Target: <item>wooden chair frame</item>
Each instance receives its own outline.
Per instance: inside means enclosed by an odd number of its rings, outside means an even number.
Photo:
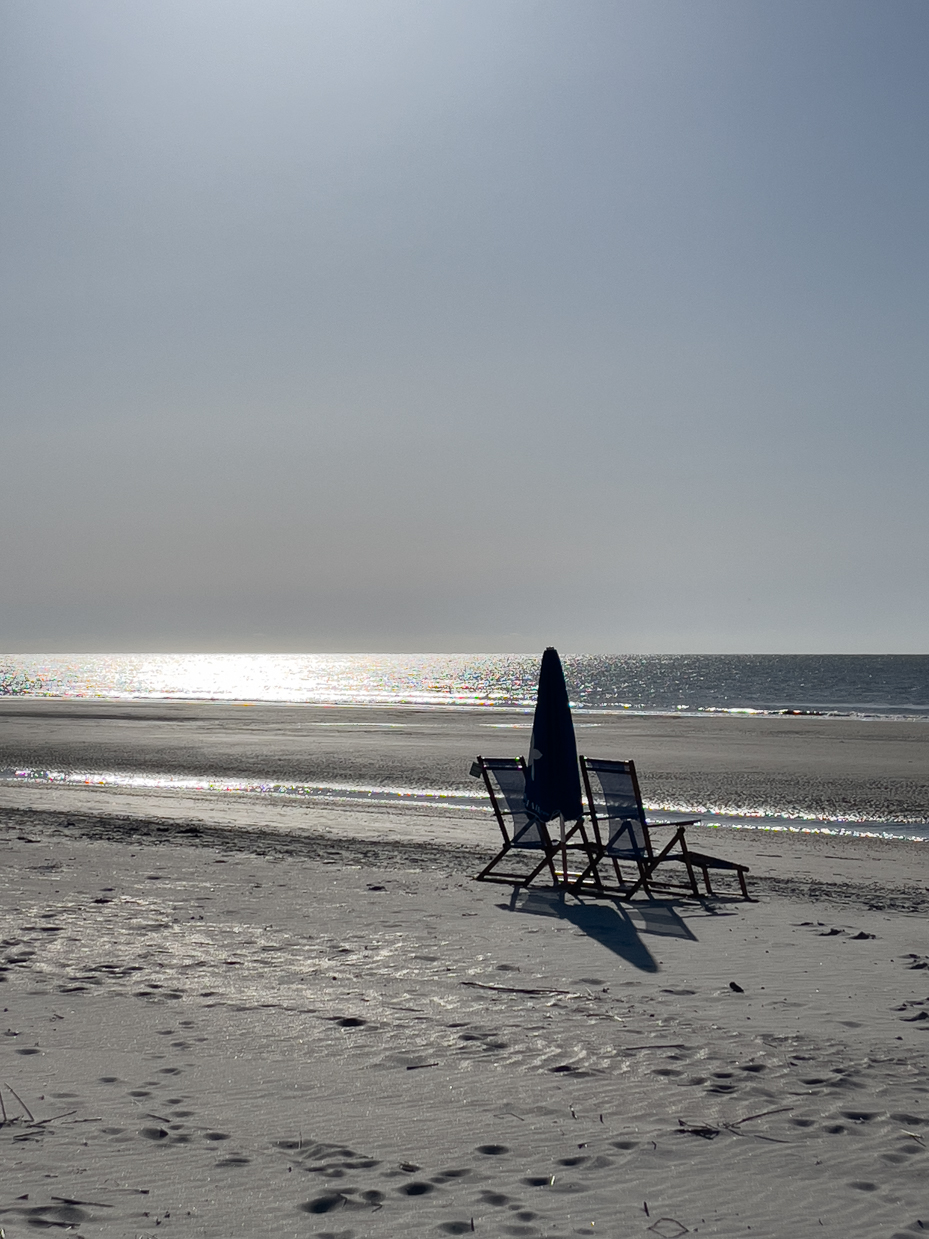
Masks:
[[[479,755],[471,769],[471,774],[482,777],[503,841],[501,849],[476,876],[476,880],[513,884],[526,887],[547,868],[554,886],[581,887],[600,891],[599,875],[590,866],[597,849],[589,838],[582,818],[566,828],[564,838],[553,839],[548,824],[527,817],[523,824],[516,825],[519,809],[507,802],[504,794],[502,804],[500,790],[494,786],[493,775],[495,771],[520,772],[525,782],[526,768],[524,759],[485,758]],[[504,872],[496,867],[513,851],[542,851],[542,860],[528,873]],[[585,867],[581,874],[568,875],[568,852],[583,852]],[[555,860],[560,860],[562,877],[557,872]],[[581,838],[572,842],[577,834]]]
[[[693,869],[700,869],[707,895],[714,896],[709,875],[710,868],[736,871],[743,898],[749,899],[745,877],[748,866],[692,851],[687,845],[685,826],[698,824],[701,819],[686,819],[663,823],[649,823],[646,819],[634,761],[606,762],[581,756],[579,760],[592,828],[596,853],[580,879],[581,884],[589,878],[605,892],[630,900],[640,889],[649,895],[655,890],[700,896]],[[626,817],[617,831],[612,831],[610,817],[605,818],[606,838],[601,830],[602,818],[598,815],[590,775],[598,767],[621,767],[630,780],[635,799],[636,818]],[[687,873],[687,883],[655,881],[654,874],[658,866],[672,861],[683,864]],[[656,853],[652,842],[651,831],[665,826],[675,828],[672,838]],[[599,867],[605,860],[612,865],[615,886],[606,887],[600,876]],[[624,876],[619,864],[620,860],[635,864],[639,879],[630,883]],[[625,833],[628,837],[629,847],[617,846],[617,840]],[[641,839],[637,839],[634,827],[638,827]]]

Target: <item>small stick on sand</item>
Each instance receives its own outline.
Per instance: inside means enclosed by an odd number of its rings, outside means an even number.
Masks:
[[[63,1197],[51,1196],[50,1198],[63,1204],[71,1206],[79,1206],[84,1205],[96,1207],[113,1208],[113,1205],[102,1202],[95,1202]]]
[[[715,1139],[720,1133],[720,1129],[707,1124],[702,1125],[690,1123],[682,1119],[678,1119],[679,1128],[676,1129],[678,1134],[687,1134],[697,1136],[704,1139],[709,1140]]]
[[[688,1047],[683,1043],[657,1043],[655,1044],[647,1044],[631,1046],[622,1046],[617,1048],[626,1051],[634,1051],[650,1049],[685,1049]]]
[[[521,988],[482,983],[471,981],[461,981],[460,985],[494,991],[530,995],[561,995],[574,997],[579,995],[579,991],[569,991],[547,988]]]
[[[770,1110],[747,1116],[738,1120],[725,1124],[725,1126],[730,1127],[736,1126],[742,1123],[750,1121],[771,1115],[788,1112],[794,1110],[792,1106]]]
[[[34,1123],[35,1121],[33,1114],[12,1087],[7,1082],[6,1087],[11,1093],[23,1109],[30,1121]]]

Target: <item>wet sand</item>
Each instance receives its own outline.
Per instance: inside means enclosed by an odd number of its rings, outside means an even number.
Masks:
[[[390,707],[369,708],[263,704],[80,701],[0,699],[0,768],[28,767],[265,779],[271,781],[475,790],[467,771],[475,755],[516,755],[525,750],[531,718],[524,712]],[[635,758],[647,801],[776,812],[929,822],[929,723],[800,717],[651,717],[589,714],[576,716],[579,750],[591,756]]]

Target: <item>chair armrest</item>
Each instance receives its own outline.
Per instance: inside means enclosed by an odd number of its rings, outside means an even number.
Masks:
[[[676,820],[654,822],[650,821],[645,822],[648,829],[653,829],[661,827],[679,827],[700,824],[703,819],[676,819]]]

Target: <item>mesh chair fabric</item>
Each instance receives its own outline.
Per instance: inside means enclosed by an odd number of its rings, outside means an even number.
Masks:
[[[632,766],[629,762],[586,759],[586,766],[593,798],[594,811],[601,826],[602,836],[606,843],[605,854],[621,859],[648,859],[649,852],[644,815]]]
[[[544,841],[537,821],[528,814],[525,804],[526,771],[522,763],[506,759],[484,759],[484,764],[493,785],[500,809],[511,818],[511,846],[537,850],[544,847]]]

